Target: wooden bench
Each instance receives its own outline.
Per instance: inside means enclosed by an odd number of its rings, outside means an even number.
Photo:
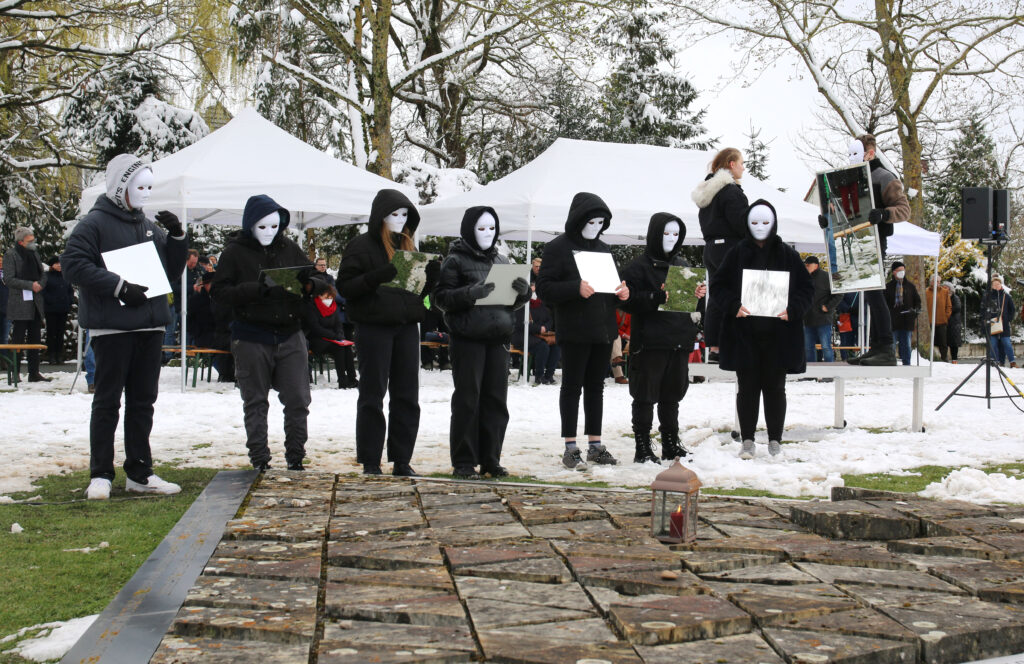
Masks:
[[[218,355],[231,355],[230,351],[207,348],[196,348],[186,349],[186,355],[187,361],[193,370],[192,383],[194,389],[197,385],[197,377],[200,370],[205,368],[207,372],[206,382],[212,382],[213,359]]]
[[[0,351],[13,351],[13,356],[4,353],[7,364],[7,374],[8,384],[16,388],[21,380],[17,370],[22,352],[47,350],[46,344],[0,344]]]
[[[924,430],[923,421],[923,397],[924,379],[931,376],[931,366],[898,366],[892,367],[851,365],[844,362],[816,362],[807,364],[807,373],[786,376],[788,381],[803,378],[833,378],[835,387],[834,424],[836,428],[846,427],[845,412],[845,383],[847,379],[892,378],[911,379],[913,383],[911,432],[920,432]],[[718,364],[692,363],[688,365],[690,375],[731,381],[735,381],[735,372],[723,370]]]

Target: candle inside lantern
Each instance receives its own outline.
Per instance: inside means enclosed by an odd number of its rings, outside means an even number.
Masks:
[[[670,514],[670,536],[673,538],[683,538],[683,514],[681,505],[679,505],[676,510]]]

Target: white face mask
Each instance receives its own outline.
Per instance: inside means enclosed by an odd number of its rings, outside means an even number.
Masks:
[[[253,235],[261,245],[265,247],[270,245],[278,233],[280,225],[280,213],[276,211],[269,214],[257,221],[252,230]]]
[[[151,197],[154,178],[151,168],[143,168],[134,175],[129,182],[127,188],[127,199],[129,204],[132,209],[139,209],[143,208]]]
[[[395,233],[402,233],[408,218],[408,208],[399,208],[384,218],[384,222],[390,232]]]
[[[895,273],[896,278],[901,280],[903,279],[905,275],[905,271],[904,270],[900,270]]]
[[[333,303],[334,302],[333,298],[322,298],[321,301],[325,307],[330,307]]]
[[[663,233],[663,251],[667,256],[674,249],[679,240],[680,229],[678,221],[670,221],[665,225]]]
[[[755,240],[762,241],[766,240],[770,235],[775,222],[774,216],[769,208],[763,205],[758,205],[751,210],[748,216],[747,224]]]
[[[474,227],[474,238],[478,247],[485,252],[493,246],[496,234],[497,222],[493,215],[488,212],[484,212],[478,219]]]
[[[848,152],[849,160],[849,164],[861,164],[864,160],[864,150],[863,145],[859,140],[855,140],[850,144]]]
[[[593,240],[597,238],[603,228],[604,222],[604,218],[594,218],[589,220],[583,227],[581,231],[581,234],[584,239]]]

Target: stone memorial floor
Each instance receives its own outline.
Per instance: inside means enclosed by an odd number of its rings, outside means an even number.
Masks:
[[[839,489],[832,502],[702,497],[697,543],[670,548],[649,536],[650,493],[520,485],[353,477],[308,473],[269,472],[256,481],[238,517],[228,522],[218,546],[150,662],[162,664],[191,662],[277,664],[514,662],[536,664],[720,664],[962,662],[1024,652],[1024,507],[991,507]]]

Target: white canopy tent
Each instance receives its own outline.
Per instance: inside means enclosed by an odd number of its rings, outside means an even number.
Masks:
[[[246,200],[254,194],[267,194],[291,212],[290,228],[303,229],[367,222],[373,198],[381,188],[401,189],[414,201],[418,197],[414,190],[337,159],[307,144],[260,116],[254,108],[246,108],[227,124],[196,143],[152,164],[155,181],[152,196],[146,207],[148,213],[165,209],[176,213],[187,228],[188,223],[240,225]],[[99,185],[84,190],[80,202],[80,213],[86,214],[106,187]],[[181,333],[182,387],[184,392],[186,377],[186,298],[182,308]],[[182,274],[182,290],[186,282]]]

